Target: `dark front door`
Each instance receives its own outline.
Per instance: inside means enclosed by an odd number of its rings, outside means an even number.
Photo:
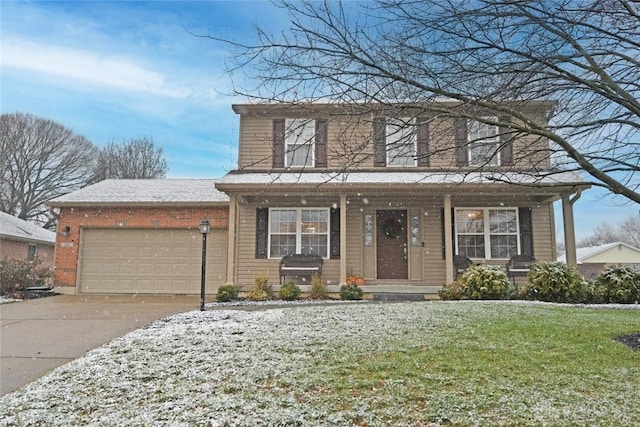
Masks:
[[[407,210],[378,210],[376,215],[377,219],[376,223],[377,233],[377,279],[408,279],[407,246]]]

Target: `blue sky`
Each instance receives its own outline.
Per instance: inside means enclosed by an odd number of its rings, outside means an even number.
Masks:
[[[232,79],[224,72],[226,53],[221,46],[208,39],[196,37],[189,33],[210,34],[227,38],[251,39],[254,25],[258,24],[275,32],[286,27],[288,17],[280,10],[266,1],[103,1],[6,1],[0,0],[0,33],[1,41],[0,112],[5,113],[20,111],[53,120],[86,137],[99,147],[112,140],[118,142],[134,138],[149,137],[162,147],[169,164],[168,178],[218,178],[236,167],[238,120],[230,104],[247,101],[230,96]],[[638,213],[638,205],[620,206],[622,200],[604,199],[601,191],[590,190],[575,205],[577,239],[589,234],[593,227],[605,221],[613,224]]]

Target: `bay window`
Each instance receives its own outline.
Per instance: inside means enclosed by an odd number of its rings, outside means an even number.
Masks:
[[[519,253],[519,233],[518,210],[514,208],[457,208],[455,212],[455,224],[456,250],[458,254],[474,259],[507,259]]]
[[[276,258],[291,254],[298,254],[319,255],[324,258],[328,258],[329,238],[329,208],[271,208],[270,212],[269,231],[269,257]]]

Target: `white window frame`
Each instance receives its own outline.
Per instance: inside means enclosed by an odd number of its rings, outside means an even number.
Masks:
[[[388,118],[385,126],[386,138],[386,165],[389,167],[413,167],[417,166],[417,131],[415,118]],[[398,156],[394,150],[393,144],[403,148],[411,146],[411,155]],[[397,159],[408,159],[401,163],[397,162]],[[407,161],[410,157],[412,161]]]
[[[316,121],[312,119],[301,119],[285,119],[285,167],[294,168],[315,167],[315,145]],[[308,152],[309,156],[305,158],[305,163],[294,163],[294,152],[301,147],[310,147]]]
[[[490,260],[494,259],[505,260],[509,258],[492,258],[491,243],[491,236],[500,236],[504,235],[516,237],[516,255],[521,253],[520,230],[519,209],[515,207],[462,207],[454,209],[455,250],[457,254],[466,255],[460,252],[458,237],[460,235],[474,235],[483,236],[484,240],[484,257],[469,257],[475,260]],[[515,218],[516,232],[491,232],[490,215],[491,211],[509,211],[514,213]],[[483,230],[480,232],[459,232],[458,227],[458,217],[463,211],[483,211]]]
[[[499,126],[485,123],[477,120],[469,119],[467,122],[468,157],[470,166],[501,166],[500,151],[500,131]],[[492,146],[492,151],[494,154],[488,162],[486,158],[478,159],[478,157],[473,155],[473,150],[479,146],[488,146]],[[494,116],[482,117],[482,121],[498,122],[498,117]],[[474,132],[474,128],[484,132]]]
[[[279,259],[283,257],[279,255],[272,255],[271,250],[271,242],[273,234],[284,235],[295,235],[296,248],[294,254],[302,253],[302,237],[305,235],[313,235],[326,236],[327,243],[326,250],[326,254],[319,254],[325,259],[329,259],[330,255],[331,241],[330,243],[331,231],[331,223],[330,208],[318,208],[310,207],[306,208],[286,207],[281,208],[269,208],[268,229],[268,259]],[[296,229],[295,233],[273,233],[272,230],[271,223],[272,213],[276,211],[296,211]],[[321,233],[305,233],[302,229],[302,211],[321,211],[326,213],[327,224],[326,231]]]

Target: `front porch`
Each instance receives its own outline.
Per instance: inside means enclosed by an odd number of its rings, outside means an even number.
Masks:
[[[331,293],[337,293],[350,274],[364,277],[366,283],[362,288],[366,296],[373,299],[393,295],[422,295],[424,299],[436,298],[440,287],[455,280],[453,257],[471,241],[491,241],[495,248],[481,248],[487,255],[473,261],[504,266],[510,257],[504,254],[528,250],[540,261],[550,261],[556,259],[553,202],[562,198],[565,238],[571,239],[573,227],[572,205],[581,189],[580,185],[555,182],[528,187],[526,193],[521,186],[479,177],[477,181],[454,184],[435,180],[432,173],[354,173],[337,179],[335,175],[312,173],[281,174],[277,175],[249,173],[230,174],[215,186],[230,195],[230,211],[227,277],[228,283],[247,290],[253,286],[253,277],[258,274],[268,274],[272,284],[277,284],[279,256],[284,250],[299,250],[300,240],[310,236],[321,244],[313,250],[324,251],[323,279]],[[499,248],[490,234],[476,238],[460,234],[456,227],[455,215],[484,211],[486,215],[499,211],[506,222],[508,251]],[[290,231],[287,237],[272,227],[282,227],[282,216],[288,211],[297,220],[285,225]],[[310,211],[324,219],[312,226],[300,219],[301,213]],[[292,242],[295,249],[283,249],[281,241]],[[566,242],[566,248],[575,250],[575,242]],[[278,213],[277,226],[272,214]],[[386,250],[395,245],[391,253]]]

